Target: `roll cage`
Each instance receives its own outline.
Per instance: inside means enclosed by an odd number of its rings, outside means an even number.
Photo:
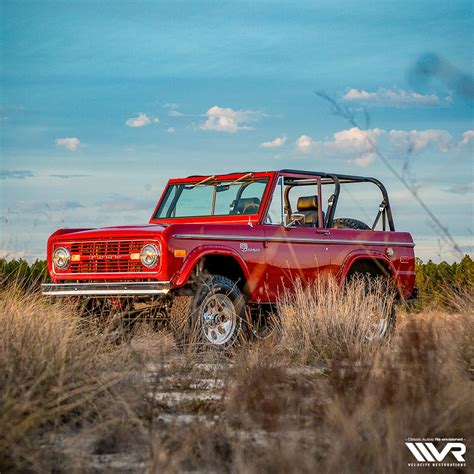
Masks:
[[[378,187],[382,195],[382,199],[373,223],[371,227],[373,231],[382,218],[382,229],[387,231],[387,224],[390,231],[395,231],[392,212],[387,191],[384,185],[377,178],[339,174],[286,169],[278,171],[278,176],[283,176],[286,187],[284,193],[285,212],[289,219],[292,211],[289,196],[291,189],[297,186],[304,186],[309,184],[313,181],[318,187],[319,208],[322,209],[321,194],[322,185],[334,185],[334,193],[329,197],[324,221],[320,219],[323,224],[321,227],[329,228],[333,227],[333,221],[339,198],[342,184],[359,183],[372,183]]]
[[[280,177],[284,180],[285,190],[282,194],[282,200],[286,219],[290,221],[292,211],[289,196],[290,190],[296,187],[315,183],[317,187],[317,194],[319,202],[319,227],[332,228],[335,214],[341,190],[341,185],[353,183],[371,183],[378,187],[382,195],[382,200],[379,205],[377,213],[371,227],[373,231],[381,219],[383,230],[395,231],[392,212],[387,191],[384,185],[375,178],[371,177],[289,169],[283,169],[278,171],[262,172],[252,172],[248,171],[221,175],[193,175],[186,178],[170,180],[159,201],[151,218],[150,223],[169,220],[165,218],[157,218],[157,212],[166,195],[170,185],[174,184],[201,185],[222,180],[233,180],[235,184],[242,184],[236,199],[240,199],[246,184],[260,178],[270,178],[262,199],[262,203],[257,214],[251,218],[253,222],[264,223],[269,210],[271,199],[276,188]],[[322,186],[334,185],[334,191],[328,199],[326,213],[322,214]],[[203,220],[211,219],[215,216],[206,216]]]

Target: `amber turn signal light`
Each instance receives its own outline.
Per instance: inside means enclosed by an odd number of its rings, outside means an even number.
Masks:
[[[178,249],[174,250],[174,257],[181,258],[187,257],[186,256],[186,250],[182,249]]]

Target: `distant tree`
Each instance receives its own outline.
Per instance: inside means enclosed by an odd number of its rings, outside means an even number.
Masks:
[[[425,264],[418,258],[416,262],[416,283],[419,290],[419,298],[418,307],[423,307],[428,305],[441,306],[449,309],[453,293],[473,292],[474,288],[474,263],[472,259],[469,255],[465,255],[459,263],[456,262],[451,264],[444,262],[436,264],[430,260]]]
[[[0,259],[0,276],[2,286],[14,284],[19,287],[26,290],[38,289],[40,284],[49,280],[49,276],[47,266],[47,262],[44,260],[37,260],[31,264],[23,259],[8,260]]]

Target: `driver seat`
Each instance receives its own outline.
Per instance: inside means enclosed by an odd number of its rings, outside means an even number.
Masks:
[[[303,196],[298,198],[297,205],[297,209],[299,213],[305,215],[305,220],[304,222],[305,226],[318,227],[318,198],[316,194],[312,196]],[[323,223],[324,221],[324,211],[323,213]]]

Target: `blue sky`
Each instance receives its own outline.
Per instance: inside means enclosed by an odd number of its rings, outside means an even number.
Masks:
[[[341,1],[337,2],[203,1],[1,1],[1,49],[0,116],[1,256],[43,257],[47,236],[57,227],[146,223],[168,177],[221,172],[291,168],[374,175],[386,183],[391,195],[397,229],[413,232],[420,257],[453,260],[453,254],[416,203],[371,149],[367,135],[377,144],[393,165],[404,173],[466,252],[473,252],[473,155],[474,131],[472,101],[459,87],[459,77],[468,82],[473,73],[472,1]],[[370,118],[368,131],[357,130],[313,93],[321,90],[354,112],[359,125],[364,126],[364,109]],[[409,73],[427,54],[435,55],[439,73],[422,82]],[[361,191],[357,199],[362,203],[369,198]]]

